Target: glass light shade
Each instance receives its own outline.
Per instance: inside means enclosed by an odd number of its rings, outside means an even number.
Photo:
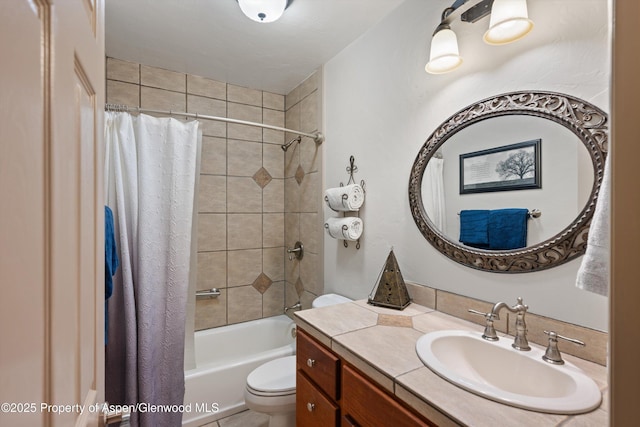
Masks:
[[[456,34],[450,29],[445,28],[433,35],[430,50],[430,59],[425,67],[425,71],[431,74],[442,74],[454,70],[462,63],[462,59],[459,54],[457,39]]]
[[[526,0],[495,0],[492,7],[489,29],[485,33],[483,38],[486,43],[492,45],[500,45],[510,43],[519,40],[530,32],[533,27],[533,23],[528,17],[527,5]]]
[[[287,0],[238,0],[238,3],[243,13],[249,18],[257,22],[266,23],[275,21],[281,17],[287,5]]]

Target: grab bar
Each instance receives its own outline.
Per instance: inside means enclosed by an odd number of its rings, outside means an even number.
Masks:
[[[196,291],[196,298],[217,298],[221,293],[219,289],[217,288],[210,288],[212,289],[204,290],[200,290]]]

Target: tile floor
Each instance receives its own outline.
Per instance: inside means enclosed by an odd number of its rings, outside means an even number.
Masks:
[[[269,419],[267,415],[255,412],[247,409],[246,411],[206,424],[200,427],[268,427]]]

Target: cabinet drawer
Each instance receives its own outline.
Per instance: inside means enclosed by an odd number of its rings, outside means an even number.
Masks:
[[[296,374],[296,425],[308,427],[330,427],[338,425],[339,417],[339,409],[337,405],[325,397],[322,392],[315,388],[314,384],[307,379],[305,375],[299,369]]]
[[[345,365],[342,369],[342,395],[341,408],[343,416],[342,421],[342,427],[361,426],[380,426],[411,427],[434,426],[407,409],[365,377],[350,367]]]
[[[340,388],[339,381],[340,359],[306,333],[298,328],[297,337],[297,369],[306,373],[309,378],[313,381],[331,398],[338,401]]]

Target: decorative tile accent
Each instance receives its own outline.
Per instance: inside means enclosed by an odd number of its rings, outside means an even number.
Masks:
[[[384,314],[378,314],[378,321],[377,325],[386,326],[391,326],[411,328],[413,327],[412,317],[408,316],[403,316]]]
[[[255,280],[252,285],[253,287],[263,294],[267,291],[272,284],[273,282],[268,276],[263,273],[260,273],[260,274]]]
[[[298,279],[295,284],[295,288],[298,295],[299,296],[301,296],[304,291],[304,286],[300,277]]]
[[[262,188],[263,188],[272,181],[272,177],[267,170],[263,167],[261,167],[253,176],[254,181]]]
[[[303,180],[305,175],[304,171],[300,165],[299,164],[295,174],[295,178],[297,182],[299,185],[301,184]]]

